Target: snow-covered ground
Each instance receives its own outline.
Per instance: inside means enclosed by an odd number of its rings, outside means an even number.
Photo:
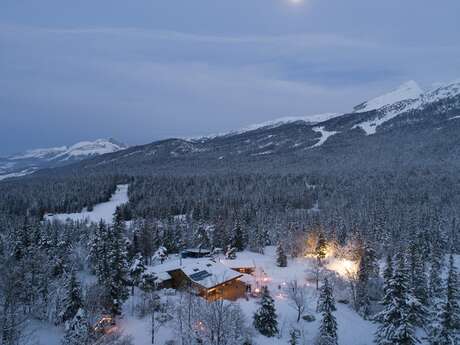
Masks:
[[[318,147],[322,145],[326,142],[328,138],[338,133],[337,131],[328,131],[324,128],[326,127],[320,126],[322,127],[313,127],[312,130],[321,134],[321,136],[318,142],[311,146],[310,148],[313,148]]]
[[[94,222],[98,222],[102,219],[107,223],[111,223],[113,220],[113,216],[117,207],[128,202],[128,185],[118,185],[116,191],[112,196],[109,201],[95,205],[92,211],[83,210],[79,213],[61,214],[45,215],[45,220],[56,221],[60,221],[64,222],[68,220],[85,222],[83,221]]]
[[[274,247],[267,247],[264,255],[247,251],[238,253],[236,260],[218,259],[221,263],[234,266],[251,264],[257,266],[257,271],[261,270],[265,273],[260,276],[256,273],[257,279],[262,279],[264,285],[268,285],[271,294],[275,301],[280,332],[279,337],[267,338],[256,332],[253,344],[262,345],[283,345],[288,343],[289,333],[293,327],[300,330],[302,334],[302,344],[312,344],[314,339],[318,332],[321,315],[316,313],[317,293],[315,285],[312,281],[311,271],[313,267],[314,259],[304,258],[290,259],[287,267],[281,268],[276,265],[276,255]],[[363,319],[347,305],[336,303],[337,309],[335,313],[338,323],[339,345],[371,345],[373,342],[376,325]],[[130,313],[132,300],[125,304],[125,315],[119,324],[125,333],[133,336],[135,345],[151,345],[150,318],[137,318]],[[302,319],[297,323],[297,313],[287,296],[286,290],[289,282],[295,280],[307,287],[307,308],[304,314],[314,315],[317,319],[313,322],[307,322]],[[257,298],[251,297],[247,300],[243,299],[237,300],[247,318],[248,324],[252,324],[252,316],[259,306]],[[156,344],[163,344],[168,340],[175,339],[171,323],[156,329]],[[167,296],[162,295],[162,299],[167,298],[174,300],[174,296]],[[341,290],[335,292],[340,295]],[[337,259],[331,259],[331,263]]]

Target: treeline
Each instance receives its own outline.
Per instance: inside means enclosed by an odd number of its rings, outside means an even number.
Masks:
[[[37,177],[25,178],[20,180],[4,181],[0,182],[0,213],[13,216],[23,216],[27,215],[31,217],[41,218],[45,213],[64,213],[79,212],[85,207],[91,207],[96,204],[102,202],[107,201],[116,189],[116,185],[124,181],[128,181],[126,177],[107,175],[88,175],[86,176],[48,177]]]

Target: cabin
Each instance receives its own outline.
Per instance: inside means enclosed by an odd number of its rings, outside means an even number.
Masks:
[[[190,249],[186,249],[181,252],[181,257],[184,258],[200,258],[209,257],[211,254],[211,250],[202,248],[188,248]]]
[[[191,289],[193,292],[209,301],[221,299],[229,300],[233,301],[245,296],[247,289],[246,283],[241,280],[243,274],[231,269],[224,265],[213,261],[209,259],[194,259],[188,258],[179,260],[169,261],[163,264],[151,267],[147,270],[159,278],[159,287],[169,287],[175,289]]]

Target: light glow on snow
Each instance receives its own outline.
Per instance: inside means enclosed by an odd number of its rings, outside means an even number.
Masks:
[[[326,266],[328,269],[333,271],[337,273],[343,278],[349,279],[357,274],[358,268],[358,263],[354,261],[346,259],[332,258],[331,258]]]

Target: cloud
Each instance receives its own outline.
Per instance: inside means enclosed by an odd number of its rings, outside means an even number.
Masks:
[[[101,27],[51,28],[1,25],[0,30],[0,43],[2,50],[0,61],[0,101],[3,105],[1,116],[4,124],[0,130],[0,146],[6,147],[7,143],[21,144],[21,138],[29,137],[28,146],[41,146],[43,137],[53,138],[56,144],[68,144],[74,141],[102,136],[113,136],[131,143],[140,143],[171,136],[190,136],[212,132],[219,132],[283,116],[295,116],[327,112],[346,111],[356,104],[383,91],[406,79],[418,79],[420,75],[428,82],[441,79],[458,66],[459,47],[453,46],[434,46],[427,50],[425,46],[392,45],[329,33],[304,33],[280,35],[213,35],[134,28]],[[11,134],[11,128],[20,129],[19,137]]]

